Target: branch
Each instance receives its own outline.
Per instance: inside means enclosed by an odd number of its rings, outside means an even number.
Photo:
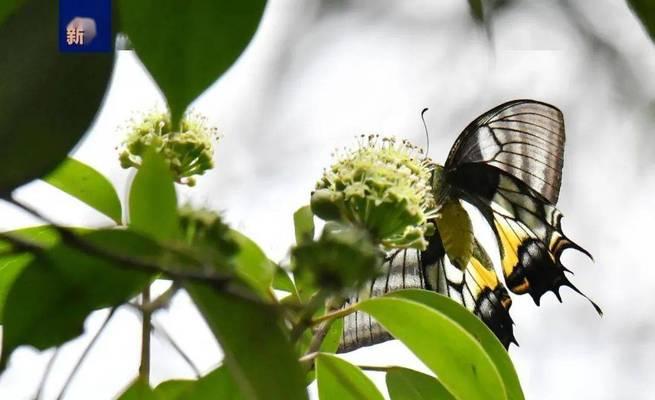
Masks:
[[[197,378],[200,378],[202,374],[197,366],[193,362],[189,356],[183,351],[181,347],[172,337],[162,325],[157,323],[153,318],[152,323],[152,330],[155,334],[159,335],[172,346],[174,350],[178,353],[189,366],[193,371]],[[133,306],[131,310],[137,313],[139,317],[142,317],[141,308],[135,304],[131,303],[126,304]]]
[[[319,317],[315,318],[311,320],[311,326],[317,325],[325,321],[333,320],[335,319],[344,317],[357,311],[356,307],[359,303],[355,303],[351,305],[332,312],[327,313]]]
[[[395,368],[400,368],[396,366],[379,366],[361,365],[357,365],[357,367],[361,369],[366,371],[383,372],[387,372],[392,369]]]
[[[114,261],[117,268],[141,271],[150,274],[162,274],[175,280],[196,282],[210,285],[226,294],[263,305],[271,306],[271,303],[265,301],[248,291],[236,285],[229,285],[238,278],[231,274],[219,274],[214,271],[202,270],[204,271],[192,270],[183,266],[172,268],[165,268],[157,264],[141,259],[114,253],[89,242],[76,234],[68,228],[60,226],[34,209],[7,196],[5,200],[18,207],[23,209],[52,226],[60,236],[64,243],[89,255],[103,258],[107,260]],[[40,254],[44,253],[49,249],[37,243],[0,231],[0,238],[8,242],[20,250]]]
[[[153,320],[152,323],[153,331],[158,334],[172,346],[173,348],[183,359],[193,371],[198,380],[202,375],[199,369],[193,362],[189,356],[185,353],[179,345],[165,329],[162,325],[158,324]]]
[[[302,312],[296,324],[292,328],[290,335],[291,341],[294,342],[299,339],[306,328],[312,326],[312,316],[324,303],[329,294],[326,291],[321,289],[309,300]]]
[[[151,321],[152,311],[147,310],[145,306],[150,302],[150,287],[148,284],[142,293],[141,304],[143,308],[142,313],[142,326],[141,349],[141,353],[139,371],[139,379],[147,384],[149,383],[150,367],[150,352],[151,330],[152,330]]]
[[[55,361],[59,353],[60,349],[61,348],[57,347],[54,352],[54,353],[47,363],[44,373],[41,380],[37,391],[34,397],[35,400],[39,400],[42,396],[43,391]]]
[[[66,391],[70,385],[74,377],[80,368],[83,362],[88,355],[90,351],[97,341],[99,337],[106,327],[113,316],[118,307],[116,306],[111,308],[108,315],[97,332],[84,350],[64,384],[56,400],[61,400],[64,396]]]

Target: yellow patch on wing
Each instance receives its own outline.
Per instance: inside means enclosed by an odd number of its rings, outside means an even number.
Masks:
[[[511,275],[512,271],[517,267],[519,262],[518,257],[518,249],[522,242],[529,238],[529,237],[524,231],[512,226],[508,220],[504,218],[495,218],[494,223],[500,240],[502,257],[502,265],[505,276]],[[529,284],[526,278],[520,284],[510,289],[517,293],[525,293],[529,288]]]
[[[471,257],[470,262],[470,266],[472,267],[470,271],[474,279],[480,286],[487,287],[493,290],[498,284],[498,279],[494,271],[486,269],[478,259],[474,257]]]

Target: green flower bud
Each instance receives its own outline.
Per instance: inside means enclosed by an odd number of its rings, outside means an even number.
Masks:
[[[179,224],[183,236],[187,243],[192,244],[210,256],[223,258],[224,259],[231,257],[237,253],[239,246],[232,236],[229,226],[223,222],[220,215],[210,210],[204,209],[196,209],[187,205],[182,207],[178,211]]]
[[[339,220],[341,216],[341,210],[343,207],[343,199],[344,197],[342,193],[324,189],[319,189],[312,193],[310,206],[313,214],[327,221],[334,220]]]
[[[307,241],[292,249],[292,256],[294,260],[295,270],[299,278],[305,281],[309,281],[312,287],[319,287],[338,292],[348,289],[356,289],[379,274],[384,254],[380,250],[372,241],[368,232],[360,228],[335,222],[327,222],[318,241]]]
[[[381,138],[376,135],[362,136],[359,147],[342,155],[335,164],[325,171],[312,198],[312,210],[320,217],[326,219],[337,219],[334,215],[338,208],[340,218],[368,230],[376,241],[388,248],[413,248],[424,250],[427,246],[426,236],[430,233],[429,219],[435,216],[435,203],[431,185],[433,164],[423,157],[420,150],[406,141],[398,141],[393,138]]]
[[[197,114],[188,115],[181,121],[181,131],[176,131],[172,129],[169,115],[161,113],[152,113],[139,122],[133,121],[128,130],[127,136],[120,150],[119,158],[122,168],[139,167],[141,163],[141,158],[147,148],[153,148],[164,157],[178,183],[192,186],[196,184],[194,176],[203,174],[214,166],[213,161],[213,143],[218,137],[215,128],[208,127],[205,118]]]

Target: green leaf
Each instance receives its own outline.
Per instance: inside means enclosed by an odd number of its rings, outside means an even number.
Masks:
[[[17,276],[7,296],[4,310],[1,369],[5,367],[10,355],[20,345],[31,345],[41,350],[62,344],[82,333],[84,320],[92,311],[122,304],[137,294],[151,279],[150,275],[127,268],[120,263],[92,256],[59,243],[41,256],[36,257]],[[161,249],[154,243],[130,231],[118,230],[102,230],[83,235],[83,239],[92,245],[108,251],[134,257],[158,257]]]
[[[446,252],[450,261],[459,268],[463,269],[467,266],[472,253],[474,237],[473,233],[472,224],[468,214],[457,199],[450,199],[442,207],[436,219],[437,228],[441,237]]]
[[[263,294],[269,294],[269,290],[273,281],[276,266],[268,258],[258,245],[247,237],[236,230],[231,230],[231,234],[233,238],[239,246],[239,250],[234,259],[236,267],[236,272],[243,280]]]
[[[340,343],[342,336],[344,326],[344,322],[343,318],[339,318],[334,320],[331,325],[320,347],[320,351],[324,353],[336,353]]]
[[[20,254],[13,254],[0,257],[0,325],[3,321],[4,307],[7,295],[13,283],[22,270],[33,260],[34,256],[26,253]],[[53,228],[47,226],[30,227],[6,233],[19,238],[33,242],[45,247],[53,247],[58,241],[58,236]],[[12,247],[8,244],[0,240],[0,252],[6,251]]]
[[[387,386],[391,400],[456,400],[441,383],[434,377],[406,368],[395,367],[387,372],[386,377]]]
[[[175,0],[120,0],[119,5],[123,32],[127,34],[140,58],[164,93],[171,111],[173,126],[177,126],[187,106],[232,65],[249,42],[257,27],[265,6],[265,0],[233,1],[195,0],[191,2]]]
[[[159,397],[157,397],[148,383],[141,379],[137,378],[118,398],[118,400],[159,400]]]
[[[225,353],[224,363],[237,384],[244,398],[251,400],[288,400],[307,399],[305,388],[304,376],[296,355],[282,327],[278,310],[272,305],[265,305],[224,293],[209,287],[195,284],[185,286]]]
[[[316,359],[316,373],[319,397],[320,400],[383,400],[383,397],[374,384],[359,368],[338,357],[327,354],[319,354]]]
[[[164,382],[156,387],[155,392],[158,400],[201,400],[210,399],[233,400],[239,400],[243,398],[240,393],[237,386],[226,367],[221,366],[205,376],[195,381],[189,380],[173,380]]]
[[[16,0],[0,5],[0,21],[5,20],[0,26],[0,48],[12,54],[0,57],[0,158],[2,165],[0,172],[0,194],[5,194],[22,184],[42,176],[57,166],[88,129],[102,101],[110,76],[113,64],[112,53],[64,54],[58,51],[58,1],[38,0],[26,1],[18,9]]]
[[[0,26],[8,16],[15,12],[18,7],[25,1],[23,0],[6,0],[0,3]]]
[[[507,351],[492,331],[478,318],[468,310],[448,297],[430,291],[415,289],[393,291],[385,296],[406,299],[420,303],[442,313],[457,323],[477,340],[491,358],[503,380],[509,399],[516,400],[523,400],[524,396],[517,373]]]
[[[288,272],[281,267],[277,266],[275,269],[274,276],[272,284],[272,287],[277,290],[285,291],[291,293],[295,295],[296,293],[296,289],[295,285]]]
[[[79,161],[69,157],[56,169],[44,178],[47,183],[65,192],[99,211],[111,219],[117,224],[121,224],[122,212],[120,200],[113,186],[109,180],[93,168]]]
[[[655,3],[651,0],[627,0],[628,4],[636,15],[641,21],[641,22],[653,41],[655,41]]]
[[[402,298],[386,296],[379,298],[372,298],[359,303],[358,309],[367,313],[373,317],[397,339],[403,342],[421,361],[437,375],[442,383],[455,397],[469,400],[484,399],[507,399],[506,391],[501,377],[493,362],[479,342],[457,323],[441,312],[419,303]]]
[[[313,214],[310,206],[305,206],[298,209],[293,215],[294,223],[296,244],[300,244],[305,241],[313,239],[315,230],[314,222],[313,218]]]
[[[129,199],[129,224],[131,228],[158,240],[165,240],[173,238],[178,232],[179,227],[178,220],[176,194],[172,175],[166,163],[160,155],[153,151],[148,151],[145,155],[142,163],[135,177],[130,190]]]

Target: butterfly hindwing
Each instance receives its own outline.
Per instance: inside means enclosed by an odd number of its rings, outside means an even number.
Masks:
[[[492,263],[485,251],[475,238],[473,239],[471,255],[466,265],[462,268],[446,260],[443,245],[437,233],[426,251],[422,253],[422,262],[427,289],[432,289],[447,296],[461,304],[481,319],[496,335],[506,348],[515,341],[513,333],[513,323],[509,313],[509,309],[512,303],[507,290],[497,276]],[[440,253],[441,257],[434,257]]]
[[[418,288],[430,290],[443,294],[464,306],[481,319],[497,336],[506,347],[512,342],[515,342],[512,329],[512,321],[509,315],[511,300],[506,289],[497,277],[490,260],[478,242],[474,239],[471,255],[464,269],[448,261],[442,240],[438,232],[429,239],[429,247],[423,252],[411,249],[395,251],[389,254],[383,267],[386,273],[374,280],[357,294],[348,299],[348,303],[354,303],[370,297],[379,296],[391,291],[408,288]],[[393,339],[368,314],[356,312],[344,317],[344,330],[339,351],[345,352]]]
[[[483,165],[468,165],[453,171],[448,177],[457,195],[475,205],[483,214],[494,230],[500,248],[502,268],[506,285],[513,292],[518,294],[529,293],[537,305],[545,292],[552,290],[559,299],[559,288],[566,285],[579,293],[581,292],[571,283],[565,274],[568,270],[562,265],[560,258],[564,250],[568,248],[577,249],[588,255],[590,254],[573,242],[563,233],[561,225],[562,214],[539,194],[518,179],[494,167]],[[601,310],[592,302],[599,314]]]

